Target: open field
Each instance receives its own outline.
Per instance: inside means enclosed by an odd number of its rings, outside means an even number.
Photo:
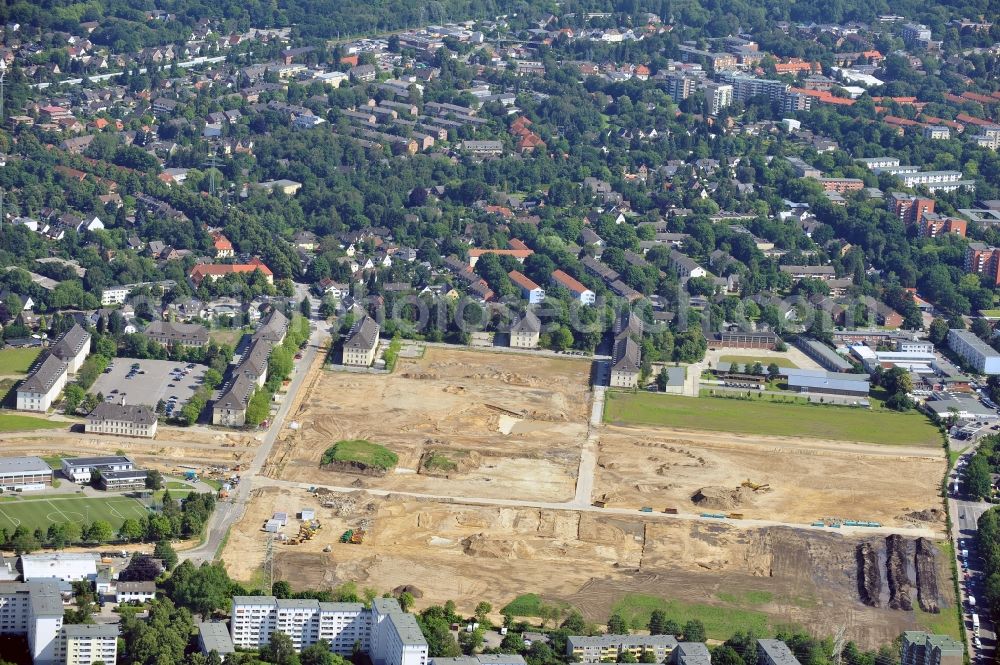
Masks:
[[[36,455],[59,467],[61,457],[109,455],[120,452],[133,458],[141,468],[155,469],[169,476],[181,476],[192,467],[227,467],[249,463],[259,442],[247,434],[240,432],[207,432],[195,429],[159,427],[156,439],[92,435],[71,432],[64,428],[43,433],[29,432],[0,434],[0,443],[5,455]]]
[[[135,499],[117,495],[111,495],[105,498],[64,497],[42,498],[32,498],[28,495],[11,502],[6,502],[0,505],[0,527],[6,527],[10,532],[18,526],[25,525],[32,531],[38,528],[45,530],[52,524],[63,522],[91,523],[98,520],[106,520],[116,532],[126,518],[138,519],[149,513],[143,503]]]
[[[586,435],[590,395],[589,362],[429,347],[421,358],[400,357],[394,375],[357,374],[323,370],[289,418],[299,423],[299,430],[287,429],[281,434],[264,475],[295,481],[347,486],[358,481],[378,488],[475,497],[517,497],[547,501],[564,501],[573,498],[580,448]],[[374,478],[320,469],[322,454],[334,442],[360,438],[385,447],[398,456],[398,468],[384,477]]]
[[[916,523],[910,513],[941,507],[939,488],[946,464],[943,449],[846,443],[813,439],[766,437],[698,431],[679,431],[657,428],[605,426],[601,432],[594,496],[606,498],[609,507],[675,507],[682,513],[707,511],[740,512],[748,519],[761,518],[805,525],[826,516],[877,522],[900,527]],[[718,488],[724,497],[697,505],[692,498],[701,488]],[[709,402],[744,404],[736,401],[682,398],[688,403]],[[747,480],[769,487],[760,491],[739,487]],[[918,523],[944,531],[943,520]],[[810,411],[853,412],[844,409],[801,407]],[[800,408],[789,405],[779,408]]]
[[[6,375],[26,373],[37,358],[41,351],[37,346],[36,348],[7,348],[0,350],[0,375]]]
[[[863,606],[858,593],[856,546],[862,542],[884,543],[884,536],[782,526],[778,523],[806,524],[824,516],[876,520],[892,526],[943,532],[938,489],[946,458],[928,437],[893,446],[845,442],[816,428],[805,436],[774,437],[605,425],[590,429],[589,365],[579,361],[430,347],[423,357],[401,357],[396,373],[386,376],[321,370],[302,390],[241,519],[231,530],[221,555],[234,579],[259,582],[268,536],[261,527],[275,513],[314,509],[323,526],[313,539],[297,545],[274,544],[275,575],[298,588],[331,588],[349,581],[387,593],[411,584],[419,608],[453,599],[461,612],[469,612],[483,599],[500,608],[513,601],[525,614],[537,614],[539,603],[578,607],[589,621],[603,623],[617,606],[638,624],[657,606],[678,618],[701,618],[715,637],[735,627],[798,624],[824,636],[847,624],[849,638],[869,647],[890,641],[903,630],[929,625],[929,615]],[[319,469],[322,453],[338,440],[367,439],[399,455],[398,468],[384,476]],[[631,508],[676,506],[683,515],[702,511],[691,495],[714,484],[723,490],[709,498],[716,502],[734,491],[739,503],[726,511],[776,523],[772,525],[648,517]],[[630,513],[573,509],[579,473],[583,489]],[[740,408],[744,402],[688,398],[681,401],[689,409],[717,405]],[[869,415],[846,410],[774,405],[780,409],[813,408],[809,414]],[[339,543],[346,529],[366,531],[362,545]],[[953,607],[951,586],[941,583],[937,600],[943,608]],[[270,479],[320,486],[317,496]],[[351,487],[389,493],[377,496],[361,491],[332,491],[322,486]],[[497,499],[536,505],[484,505],[476,501]],[[939,580],[949,578],[948,558],[941,555]],[[771,487],[737,489],[747,478]],[[288,538],[298,534],[298,523],[283,529]],[[394,492],[427,494],[410,498]],[[791,423],[802,411],[783,417]]]
[[[779,404],[745,400],[717,398],[693,398],[646,393],[631,394],[609,393],[605,408],[604,420],[609,423],[659,426],[773,436],[802,437],[881,444],[919,446],[941,446],[940,432],[922,415],[869,411],[856,408],[815,405]]]
[[[298,588],[331,588],[350,580],[383,593],[407,584],[416,587],[418,608],[455,599],[460,612],[471,612],[477,602],[488,599],[498,609],[530,590],[546,603],[567,604],[580,609],[588,621],[603,623],[616,606],[639,624],[658,605],[672,616],[704,619],[712,636],[720,636],[733,626],[800,624],[822,635],[832,635],[840,624],[848,625],[847,636],[869,647],[892,640],[901,630],[919,628],[925,618],[914,613],[867,607],[858,600],[855,546],[862,541],[837,534],[784,528],[742,529],[736,524],[647,519],[594,512],[477,506],[389,497],[373,499],[361,493],[309,495],[305,491],[272,487],[256,490],[244,519],[234,526],[222,555],[232,576],[241,580],[259,579],[267,536],[261,526],[275,511],[293,512],[313,507],[323,526],[314,539],[300,545],[275,544],[275,575]],[[340,544],[337,539],[345,529],[365,526],[367,532],[363,545]],[[941,582],[938,597],[946,613],[937,618],[953,617],[950,583]],[[529,615],[537,602],[522,596],[517,604]],[[947,580],[948,561],[941,555],[939,579]],[[294,522],[283,530],[291,536],[299,530]]]
[[[751,364],[759,361],[766,369],[769,364],[773,363],[782,368],[799,368],[791,359],[783,356],[771,357],[748,355],[736,355],[724,354],[719,358],[720,362],[738,363],[742,365]]]
[[[8,413],[0,413],[0,432],[23,432],[44,429],[53,429],[67,426],[66,423],[61,423],[35,417]]]

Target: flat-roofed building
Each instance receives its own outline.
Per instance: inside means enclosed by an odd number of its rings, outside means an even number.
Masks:
[[[373,363],[378,345],[380,328],[377,322],[369,316],[366,315],[354,323],[348,333],[343,346],[343,364],[349,366],[369,367]]]
[[[97,577],[97,564],[99,560],[98,555],[92,553],[50,552],[51,553],[22,554],[20,558],[23,579],[27,581],[53,579],[65,582],[84,581],[94,581]]]
[[[65,665],[93,665],[97,663],[111,664],[117,661],[117,646],[119,635],[119,627],[115,624],[67,624],[62,627],[58,654]]]
[[[921,631],[905,631],[902,636],[902,650],[901,665],[963,665],[965,654],[964,645],[950,636],[929,634]]]
[[[714,335],[710,345],[723,348],[749,348],[774,350],[777,346],[780,339],[774,332],[730,331],[722,331]]]
[[[52,470],[46,462],[38,457],[6,457],[0,459],[0,487],[7,489],[23,488],[27,486],[37,486],[52,485]]]
[[[131,405],[103,402],[96,406],[86,418],[85,429],[86,433],[106,434],[135,437],[152,438],[156,435],[158,419],[152,408],[144,405]]]
[[[51,579],[41,579],[29,582],[0,582],[0,635],[22,635],[27,637],[29,653],[35,665],[62,665],[64,661],[61,650],[64,609],[58,581]]]
[[[132,490],[145,489],[148,474],[147,470],[137,469],[125,471],[105,471],[100,473],[99,485],[102,490],[109,491],[127,491]]]
[[[605,661],[617,662],[622,654],[629,653],[637,659],[644,653],[655,655],[655,662],[661,663],[669,657],[678,644],[674,635],[600,635],[598,636],[567,636],[566,655],[584,663],[595,663]]]
[[[1000,374],[1000,354],[980,339],[972,332],[959,329],[951,329],[948,334],[947,341],[949,348],[979,373],[991,375]]]
[[[135,469],[134,461],[130,457],[122,456],[63,458],[62,463],[62,473],[71,481],[81,484],[91,483],[93,471],[97,470],[101,473],[111,471],[130,471]]]

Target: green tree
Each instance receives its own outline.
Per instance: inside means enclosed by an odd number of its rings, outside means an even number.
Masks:
[[[142,539],[145,535],[145,531],[140,523],[137,519],[130,518],[123,521],[119,531],[119,537],[126,542],[136,542]]]
[[[259,388],[254,391],[246,410],[246,423],[251,426],[256,426],[263,422],[267,418],[270,413],[270,396],[265,389]]]
[[[272,633],[269,643],[260,648],[259,653],[261,659],[270,663],[277,665],[298,665],[299,658],[292,640],[289,636],[284,633],[276,631]]]
[[[690,642],[704,642],[706,639],[706,633],[704,625],[700,620],[694,619],[695,620],[690,620],[684,624],[683,631],[684,640]]]
[[[10,540],[10,545],[16,554],[23,554],[32,552],[39,549],[42,545],[31,531],[22,525],[16,528]]]
[[[665,634],[665,630],[667,619],[665,612],[659,609],[656,609],[651,612],[648,628],[651,635],[658,635]]]
[[[485,623],[489,614],[492,610],[492,604],[486,601],[480,601],[476,606],[474,613],[476,620],[480,623]]]
[[[398,600],[401,608],[404,612],[408,612],[412,609],[415,600],[413,594],[407,591],[404,591],[399,595]]]
[[[189,561],[185,561],[175,568],[171,576],[166,580],[165,589],[169,597],[179,605],[205,617],[228,606],[234,593],[239,588],[230,579],[222,563],[203,563],[200,567],[196,567]]]
[[[607,634],[616,635],[625,635],[629,633],[627,624],[623,617],[618,613],[613,613],[609,618],[607,624]]]
[[[155,544],[153,555],[154,557],[162,560],[164,564],[164,568],[168,571],[172,570],[178,563],[178,557],[171,544],[168,540],[160,540]]]
[[[617,661],[619,663],[638,663],[639,661],[634,654],[628,651],[623,651],[619,653]]]
[[[163,485],[163,478],[161,473],[156,470],[150,470],[147,472],[146,483],[146,489],[157,490],[162,489]]]
[[[711,661],[712,665],[745,665],[743,659],[731,646],[725,645],[721,645],[711,652]]]
[[[343,658],[330,652],[331,648],[329,642],[325,640],[319,640],[318,642],[303,649],[299,655],[300,665],[343,665]]]
[[[70,383],[64,389],[64,408],[67,414],[74,414],[86,395],[85,388],[75,383]]]
[[[277,598],[282,599],[287,599],[292,597],[292,590],[290,585],[287,581],[279,580],[272,584],[271,594]]]
[[[87,530],[87,540],[94,543],[103,544],[110,542],[115,536],[112,526],[106,520],[97,520],[91,524]]]
[[[948,323],[943,319],[939,317],[935,317],[930,324],[928,331],[928,339],[936,346],[941,346],[946,341],[949,328]]]

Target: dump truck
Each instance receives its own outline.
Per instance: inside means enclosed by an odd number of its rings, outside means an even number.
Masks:
[[[732,512],[728,514],[728,518],[731,519],[743,519],[744,515],[741,513]]]
[[[678,514],[678,508],[668,507],[663,509],[663,513],[675,515]]]
[[[353,530],[349,529],[343,533],[339,539],[341,543],[346,543],[350,542],[354,534]]]
[[[653,511],[652,507],[646,506],[640,508],[640,512],[647,513],[652,513]]]
[[[361,529],[357,529],[350,538],[349,541],[352,544],[362,544],[365,535],[365,531]]]

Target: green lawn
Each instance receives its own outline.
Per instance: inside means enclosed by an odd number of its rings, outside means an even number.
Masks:
[[[705,397],[696,398],[645,393],[618,393],[608,392],[605,406],[604,421],[616,424],[635,424],[778,436],[795,436],[897,445],[941,446],[940,432],[922,415],[913,412],[907,414],[866,410],[854,407],[838,407],[827,405],[783,404],[769,402]]]
[[[989,309],[985,310],[980,310],[980,315],[985,318],[991,318],[993,319],[1000,318],[1000,309]]]
[[[0,350],[0,375],[26,373],[41,352],[41,348],[8,348]]]
[[[364,440],[344,440],[336,443],[325,451],[320,464],[328,464],[335,461],[342,462],[357,462],[372,467],[387,470],[393,468],[398,462],[398,456],[383,446]]]
[[[633,629],[646,629],[651,613],[658,609],[664,612],[668,620],[671,619],[683,626],[688,620],[701,620],[705,626],[707,637],[718,640],[726,640],[738,630],[752,630],[758,634],[769,634],[773,632],[767,615],[759,611],[744,609],[738,606],[719,606],[673,600],[642,594],[627,594],[614,605],[612,612],[619,613]],[[765,592],[746,592],[745,596],[753,596],[759,600]]]
[[[10,531],[22,524],[33,530],[39,528],[46,530],[52,524],[62,522],[90,523],[99,520],[107,520],[116,532],[126,518],[142,518],[148,511],[142,503],[135,499],[117,495],[104,498],[86,498],[78,496],[45,498],[41,497],[28,498],[23,495],[17,501],[0,503],[0,527],[6,528]]]
[[[165,484],[166,489],[173,490],[193,490],[194,488],[189,484],[184,482],[176,481],[166,481]]]
[[[557,605],[568,609],[569,605],[560,602],[552,603],[545,603],[538,594],[530,593],[518,595],[500,611],[520,617],[541,617],[542,613],[541,610],[544,605]]]
[[[956,612],[953,608],[942,609],[941,613],[935,614],[924,612],[916,605],[914,611],[916,620],[923,629],[933,634],[942,634],[951,636],[957,640],[961,641],[962,637]]]
[[[778,367],[797,368],[799,367],[788,358],[783,357],[771,358],[766,358],[743,355],[724,355],[720,357],[719,362],[739,363],[742,365],[749,363],[760,362],[766,370],[768,364],[775,363]]]
[[[44,419],[16,414],[4,413],[0,415],[0,432],[15,432],[58,428],[63,426],[63,424],[46,420]]]

